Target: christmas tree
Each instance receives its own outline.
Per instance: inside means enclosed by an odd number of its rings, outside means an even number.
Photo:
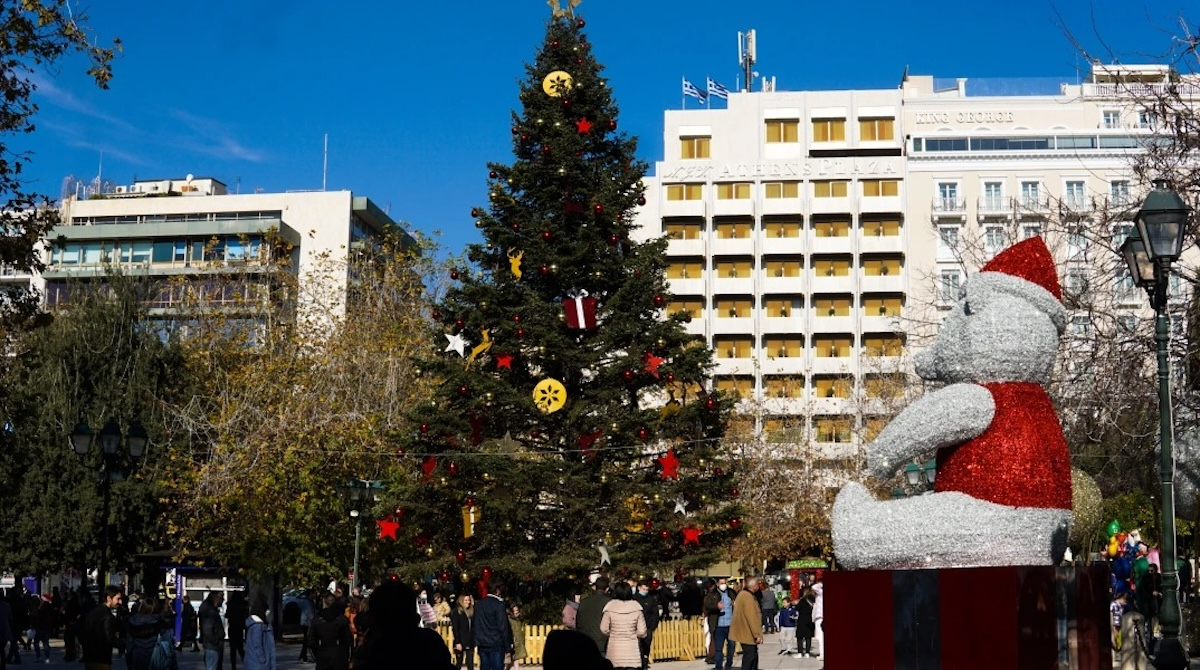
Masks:
[[[636,140],[619,130],[617,106],[584,32],[585,22],[570,10],[557,10],[520,89],[521,110],[512,115],[513,164],[489,164],[487,206],[471,210],[484,242],[468,246],[465,262],[451,273],[451,288],[432,314],[440,328],[436,353],[422,367],[442,383],[437,400],[417,410],[413,434],[404,437],[403,468],[387,500],[387,531],[397,539],[389,555],[411,575],[465,576],[486,580],[492,573],[546,578],[580,576],[598,565],[647,574],[710,564],[739,528],[736,481],[722,451],[722,430],[731,402],[706,391],[712,352],[684,329],[689,314],[663,315],[670,300],[665,281],[665,239],[636,244],[630,238],[633,209],[644,202],[642,180],[647,166],[635,157]]]

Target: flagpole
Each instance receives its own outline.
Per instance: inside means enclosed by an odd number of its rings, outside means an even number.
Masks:
[[[681,108],[686,110],[686,93],[682,92],[686,90],[684,84],[686,84],[686,77],[681,75]]]
[[[710,88],[709,83],[710,79],[706,74],[706,92],[707,94],[705,100],[706,108],[711,109],[711,99],[712,97]]]

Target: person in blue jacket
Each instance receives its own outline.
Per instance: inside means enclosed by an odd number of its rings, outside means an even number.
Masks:
[[[268,622],[266,601],[259,596],[250,610],[250,615],[245,622],[245,645],[244,670],[276,670],[276,652],[274,634]]]

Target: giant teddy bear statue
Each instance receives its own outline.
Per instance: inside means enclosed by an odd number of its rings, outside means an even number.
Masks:
[[[842,566],[853,569],[896,569],[1055,564],[1063,557],[1072,520],[1071,470],[1068,449],[1054,408],[1044,388],[1051,374],[1065,322],[1060,286],[1051,254],[1041,237],[1032,237],[1001,252],[963,285],[959,298],[942,325],[932,346],[915,356],[916,373],[925,379],[943,382],[947,385],[918,399],[899,413],[867,448],[868,470],[877,477],[891,477],[902,465],[937,451],[936,492],[897,500],[879,501],[862,484],[850,483],[837,496],[831,517],[834,552]]]

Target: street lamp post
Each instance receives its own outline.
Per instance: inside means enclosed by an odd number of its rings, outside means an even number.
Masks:
[[[934,486],[936,479],[936,470],[937,466],[936,459],[932,459],[923,464],[912,462],[905,466],[904,471],[905,480],[908,486],[893,489],[892,498],[900,498],[927,493]]]
[[[101,457],[101,464],[98,471],[102,493],[102,516],[103,530],[99,564],[97,570],[97,584],[101,589],[107,585],[106,567],[111,525],[109,521],[111,490],[112,482],[123,478],[125,474],[117,469],[121,455],[119,452],[122,438],[119,424],[111,418],[103,427],[98,437]],[[124,437],[126,449],[130,457],[136,461],[143,456],[148,443],[148,436],[141,424],[134,422]],[[73,450],[81,458],[86,457],[96,437],[87,423],[81,420],[72,431],[70,439]]]
[[[382,488],[382,482],[377,480],[364,480],[356,478],[350,481],[343,489],[344,495],[351,501],[352,507],[349,514],[355,521],[355,536],[352,572],[350,582],[351,591],[360,579],[359,570],[361,528],[362,516],[360,506],[365,502],[369,504],[375,500],[377,491]]]
[[[1153,190],[1146,198],[1141,209],[1135,217],[1136,231],[1132,231],[1122,245],[1121,252],[1134,282],[1147,291],[1156,316],[1155,332],[1159,405],[1160,461],[1162,535],[1160,545],[1163,597],[1159,615],[1162,637],[1156,648],[1153,665],[1159,670],[1181,670],[1188,667],[1188,657],[1180,639],[1181,618],[1176,560],[1175,500],[1174,493],[1173,423],[1169,376],[1168,344],[1169,340],[1168,303],[1168,287],[1172,263],[1179,258],[1182,250],[1184,227],[1191,211],[1165,181],[1155,181]]]

